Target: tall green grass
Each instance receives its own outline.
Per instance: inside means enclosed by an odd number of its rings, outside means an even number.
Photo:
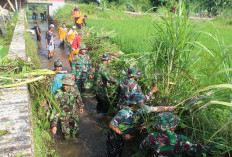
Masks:
[[[231,122],[232,110],[231,97],[232,93],[231,88],[231,48],[232,38],[230,38],[232,33],[230,28],[217,21],[209,22],[190,21],[184,5],[180,2],[178,15],[167,12],[167,17],[156,18],[158,17],[132,17],[120,12],[114,15],[110,12],[103,12],[97,11],[90,15],[86,22],[91,28],[84,30],[87,31],[84,40],[90,48],[90,53],[95,63],[101,54],[110,50],[117,51],[121,54],[109,67],[112,74],[121,78],[125,77],[124,73],[130,65],[136,66],[142,69],[143,75],[138,81],[146,94],[154,84],[154,74],[161,71],[164,75],[160,77],[158,81],[159,91],[155,96],[150,105],[178,105],[178,110],[176,112],[182,119],[180,126],[177,131],[186,135],[199,142],[205,144],[210,142],[214,144],[213,155],[223,156],[232,151],[231,138]],[[63,9],[63,13],[56,17],[65,22],[68,14],[72,14]],[[108,40],[99,38],[103,33],[107,34],[107,31],[113,34]],[[147,126],[150,126],[150,121],[154,122],[155,117],[146,117]],[[116,102],[114,98],[114,86],[110,90],[111,99]],[[149,127],[148,132],[153,131]],[[122,54],[119,49],[123,52]]]
[[[15,26],[18,18],[18,14],[14,14],[14,16],[12,18],[12,23],[8,23],[4,26],[3,27],[5,31],[6,35],[6,37],[0,37],[0,59],[5,58],[3,57],[7,56],[9,50],[9,46],[11,42],[13,35]]]

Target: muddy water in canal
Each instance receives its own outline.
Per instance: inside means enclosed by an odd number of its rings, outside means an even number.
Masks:
[[[96,113],[96,106],[97,102],[94,97],[82,97],[85,105],[84,109],[84,113],[79,114],[80,123],[79,128],[79,134],[77,138],[66,140],[63,139],[60,128],[59,127],[57,135],[53,136],[54,145],[57,152],[59,156],[64,157],[97,157],[106,156],[105,151],[106,153],[106,143],[107,131],[109,122],[112,118],[112,115],[104,116]],[[46,48],[45,38],[45,34],[48,28],[48,22],[46,21],[40,22],[42,21],[37,21],[42,33],[41,42],[36,42],[35,37],[34,38],[37,45],[40,61],[42,68],[53,70],[54,68],[54,61],[57,59],[63,59],[63,69],[69,72],[71,71],[70,66],[68,60],[69,53],[69,49],[66,45],[64,49],[59,47],[59,40],[55,40],[55,48],[54,57],[49,60],[47,58],[48,52]],[[127,149],[124,149],[123,157],[128,157],[132,155],[135,148],[130,147],[135,145],[131,142],[126,144]],[[32,28],[34,22],[29,16],[28,18],[29,28]],[[54,34],[58,37],[57,33],[54,30]]]

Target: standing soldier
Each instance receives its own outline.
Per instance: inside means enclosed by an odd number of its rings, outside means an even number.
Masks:
[[[172,157],[182,157],[190,155],[191,156],[206,156],[206,148],[205,148],[200,144],[193,143],[190,139],[185,136],[176,134],[174,131],[175,131],[177,125],[179,124],[180,120],[177,116],[170,112],[163,112],[165,113],[161,113],[158,115],[158,119],[156,123],[156,128],[161,132],[155,132],[148,135],[140,145],[140,148],[144,150],[152,150],[153,154],[153,156]]]
[[[83,109],[84,105],[81,98],[80,93],[75,84],[73,80],[73,76],[70,74],[65,74],[62,79],[61,81],[62,85],[62,88],[57,90],[56,95],[55,93],[55,98],[58,103],[60,109],[62,113],[60,115],[57,111],[52,121],[52,133],[56,135],[57,129],[57,123],[59,119],[61,123],[61,128],[64,135],[65,139],[67,139],[71,137],[71,135],[77,135],[78,129],[79,120],[77,110],[77,105],[79,105],[80,113],[83,113]]]
[[[63,23],[61,28],[59,28],[59,33],[60,43],[60,47],[64,47],[65,43],[65,41],[68,29],[67,31],[67,29],[65,23]]]
[[[123,107],[118,113],[111,121],[109,125],[108,137],[107,138],[107,156],[110,157],[118,157],[122,156],[122,152],[124,147],[124,140],[129,140],[133,138],[132,134],[134,129],[138,124],[142,122],[142,118],[143,114],[147,113],[156,112],[160,112],[169,111],[175,108],[173,105],[173,107],[169,106],[156,106],[158,107],[148,106],[144,104],[143,104],[145,100],[145,96],[141,93],[137,91],[135,92],[131,92],[129,98],[127,102],[128,106],[127,107]]]
[[[80,46],[80,52],[76,55],[74,56],[71,64],[72,64],[71,70],[72,68],[72,73],[75,74],[75,81],[77,85],[80,92],[82,92],[88,80],[88,78],[92,79],[93,78],[92,73],[92,64],[89,55],[85,54],[87,53],[87,48],[85,44],[84,44]]]
[[[96,98],[98,102],[97,107],[97,111],[100,112],[107,113],[110,106],[110,101],[108,97],[107,87],[111,86],[110,85],[109,83],[114,84],[118,81],[111,77],[111,76],[107,68],[107,65],[111,63],[111,56],[107,53],[106,53],[104,54],[103,55],[101,59],[103,61],[96,67],[95,74],[94,83],[95,81],[96,94]]]
[[[63,62],[61,59],[58,59],[58,60],[54,62],[55,71],[57,72],[53,79],[53,85],[51,86],[52,92],[54,95],[58,89],[62,87],[62,83],[60,81],[64,75],[65,74],[59,74],[59,70],[60,71],[62,70],[62,66]]]
[[[157,85],[146,95],[146,97],[143,93],[140,86],[139,86],[135,80],[138,78],[141,73],[137,68],[131,67],[128,70],[127,77],[129,78],[121,80],[116,90],[116,92],[119,98],[118,104],[120,109],[124,106],[127,106],[126,102],[128,101],[129,97],[129,93],[133,91],[137,91],[139,92],[144,96],[145,96],[145,99],[146,102],[150,100],[153,94],[158,90]]]

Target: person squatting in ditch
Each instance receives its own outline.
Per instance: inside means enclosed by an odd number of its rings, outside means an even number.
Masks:
[[[118,85],[116,91],[117,96],[118,94],[118,105],[119,109],[123,109],[121,108],[128,105],[127,104],[126,102],[128,101],[130,92],[135,92],[135,91],[139,92],[144,96],[145,96],[145,102],[146,102],[150,101],[153,94],[158,90],[157,86],[156,84],[153,88],[147,95],[144,95],[141,88],[136,81],[137,78],[141,75],[141,71],[138,69],[134,67],[129,67],[127,74],[126,73],[127,77],[128,78],[120,80],[119,84]]]
[[[152,112],[161,112],[170,111],[176,108],[175,106],[156,106],[156,107],[145,105],[144,103],[146,99],[144,95],[140,92],[136,91],[132,91],[131,93],[130,91],[129,97],[127,101],[127,106],[123,107],[117,114],[110,122],[109,127],[107,139],[107,156],[110,157],[118,157],[122,156],[122,154],[124,146],[124,140],[129,140],[133,138],[132,134],[134,130],[137,125],[142,123],[143,118],[142,120],[143,115],[148,114]]]

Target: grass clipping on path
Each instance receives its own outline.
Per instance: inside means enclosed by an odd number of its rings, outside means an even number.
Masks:
[[[61,112],[57,103],[52,97],[52,93],[50,89],[50,85],[52,80],[50,75],[55,75],[55,72],[47,69],[42,69],[30,62],[25,61],[19,58],[15,60],[10,59],[6,58],[0,60],[0,88],[7,88],[19,86],[28,84],[28,90],[30,94],[31,102],[32,106],[33,120],[33,126],[35,146],[35,152],[36,156],[55,156],[55,150],[52,146],[51,137],[49,134],[51,117],[54,117],[54,113],[57,111],[61,113]],[[0,130],[0,137],[6,133],[4,130]]]
[[[0,88],[7,88],[19,86],[27,84],[41,80],[45,79],[47,75],[55,75],[55,72],[47,69],[40,69],[40,67],[36,66],[29,62],[24,61],[19,58],[15,60],[5,58],[1,60],[0,61]]]

